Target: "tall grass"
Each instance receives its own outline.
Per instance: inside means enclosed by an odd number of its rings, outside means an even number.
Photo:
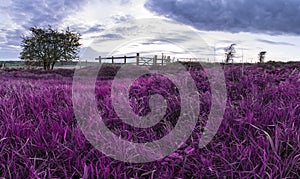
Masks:
[[[299,64],[289,64],[276,67],[269,65],[246,65],[243,74],[240,66],[226,66],[225,71],[228,99],[223,121],[215,137],[205,148],[199,149],[197,145],[210,109],[210,91],[209,84],[202,70],[190,69],[199,91],[200,109],[199,120],[189,140],[177,151],[161,160],[144,164],[136,164],[124,163],[107,157],[92,146],[87,140],[78,126],[74,114],[72,103],[72,70],[58,70],[51,72],[46,72],[35,70],[9,70],[0,72],[0,176],[7,178],[139,178],[184,178],[217,177],[248,178],[252,177],[263,178],[299,178],[300,168],[300,97]],[[99,112],[104,118],[105,123],[117,136],[137,142],[145,142],[158,139],[168,133],[174,126],[180,110],[180,95],[170,82],[162,77],[155,78],[145,77],[137,81],[131,88],[131,104],[135,112],[145,116],[150,111],[148,98],[150,94],[161,94],[168,100],[168,105],[165,117],[169,124],[162,122],[153,128],[147,129],[137,129],[123,123],[118,117],[113,109],[110,98],[112,79],[117,69],[105,69],[100,75],[97,81],[95,89]]]

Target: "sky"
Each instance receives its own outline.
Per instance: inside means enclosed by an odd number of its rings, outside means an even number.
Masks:
[[[295,61],[300,60],[300,0],[294,0],[5,0],[0,3],[0,60],[17,60],[20,52],[21,37],[29,34],[29,27],[46,27],[50,25],[57,29],[65,29],[69,26],[71,30],[82,33],[82,49],[80,54],[89,54],[89,58],[104,56],[109,53],[105,47],[109,42],[123,38],[124,33],[135,34],[139,29],[132,27],[110,29],[114,27],[119,27],[125,23],[129,24],[136,19],[153,18],[167,19],[189,28],[198,33],[215,55],[215,60],[219,61],[224,60],[224,48],[233,43],[237,44],[235,62],[257,62],[259,51],[267,51],[266,61]],[[150,39],[140,39],[123,46],[114,53],[118,55],[124,55],[139,52],[143,55],[148,55],[164,53],[173,57],[184,57],[184,50],[174,44],[169,43],[169,39],[158,32],[161,41]],[[184,35],[189,36],[188,31],[181,31],[177,29],[178,43],[184,42]],[[102,48],[96,49],[96,43],[102,43]],[[168,31],[167,27],[161,31]]]

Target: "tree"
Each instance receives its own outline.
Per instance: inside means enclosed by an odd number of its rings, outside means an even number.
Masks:
[[[81,35],[77,33],[69,31],[69,28],[65,31],[60,32],[51,28],[51,25],[47,29],[34,27],[30,28],[31,33],[30,36],[26,36],[22,37],[22,42],[21,44],[22,50],[20,54],[21,56],[20,58],[29,62],[35,62],[42,63],[45,70],[52,70],[54,66],[57,61],[68,61],[76,58],[79,52],[79,48],[81,44],[79,42]]]
[[[225,62],[227,63],[231,60],[233,63],[233,59],[234,55],[236,52],[234,46],[237,44],[231,44],[230,46],[225,48],[224,51],[225,49],[225,54],[226,58]]]
[[[262,51],[258,54],[259,60],[260,63],[264,63],[265,56],[267,52],[266,51]]]

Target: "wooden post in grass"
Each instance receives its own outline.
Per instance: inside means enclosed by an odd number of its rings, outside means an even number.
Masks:
[[[153,65],[156,66],[157,64],[157,55],[155,55],[153,61]]]
[[[126,62],[127,60],[126,59],[126,54],[124,57],[124,64],[128,63]]]
[[[112,64],[114,64],[114,57],[112,56],[111,60],[112,58]]]
[[[169,56],[167,56],[167,58],[166,62],[169,63],[171,62],[171,57]]]
[[[101,65],[101,56],[97,57],[99,58],[95,58],[95,60],[98,60]]]
[[[140,61],[139,53],[137,53],[136,56],[136,65],[139,65],[139,59]]]

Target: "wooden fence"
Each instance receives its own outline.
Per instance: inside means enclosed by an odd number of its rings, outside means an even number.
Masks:
[[[140,57],[138,52],[136,55],[137,56],[129,56],[117,57],[111,56],[113,57],[106,57],[104,58],[100,56],[94,60],[98,60],[100,64],[103,63],[103,60],[111,60],[111,64],[125,64],[129,63],[126,61],[129,59],[136,59],[136,64],[138,65]],[[118,59],[123,59],[123,62],[119,63],[116,63],[115,59],[116,60]]]
[[[103,64],[104,60],[109,60],[109,64],[114,64],[121,65],[128,64],[128,59],[135,59],[135,62],[131,62],[131,63],[141,66],[153,66],[160,65],[162,66],[175,61],[175,59],[171,60],[170,56],[162,56],[160,59],[156,54],[153,58],[149,57],[141,57],[139,53],[137,53],[136,56],[131,56],[113,57],[115,56],[110,57],[106,57],[104,58],[100,56],[97,58],[94,59],[98,61],[99,61],[100,64]],[[116,62],[116,60],[121,60],[119,59],[124,59],[120,62]]]

